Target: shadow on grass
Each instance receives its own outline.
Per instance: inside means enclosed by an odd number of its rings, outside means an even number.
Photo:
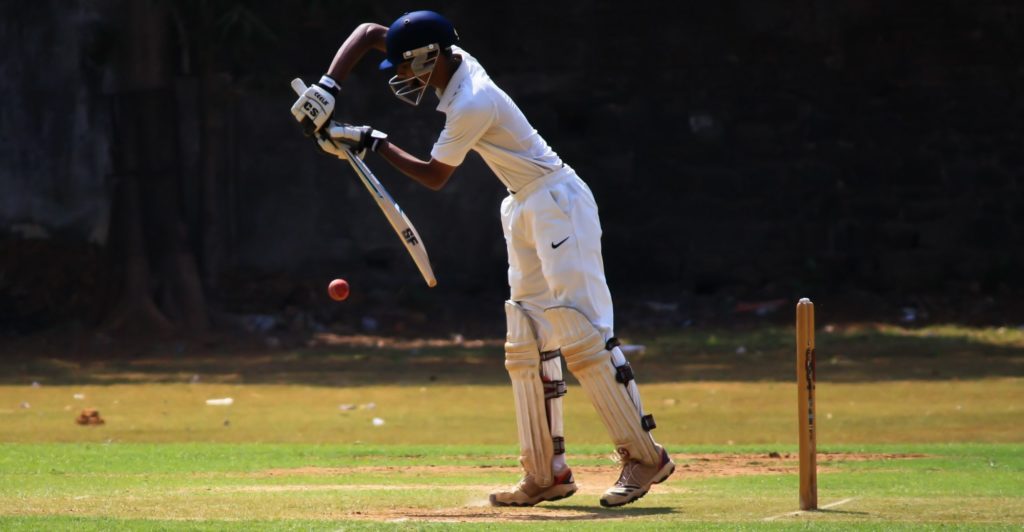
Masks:
[[[561,505],[549,507],[553,512],[550,516],[539,513],[519,514],[513,513],[503,514],[501,517],[503,521],[519,521],[526,522],[549,521],[581,521],[615,519],[672,514],[677,512],[676,508],[666,507],[644,507],[609,509],[592,506],[576,505]],[[454,518],[470,518],[493,519],[496,515],[492,512],[481,512],[477,514],[461,512],[450,514]],[[415,518],[429,518],[433,519],[449,517],[435,512],[421,515],[410,514],[406,517]],[[584,515],[565,515],[564,510],[569,510],[582,513]]]
[[[629,517],[654,516],[678,513],[677,508],[667,507],[630,507],[610,509],[601,508],[593,506],[575,505],[565,505],[558,508],[577,511],[586,513],[588,515],[576,517],[577,520],[594,519],[619,519]]]
[[[501,339],[467,340],[320,335],[278,339],[222,337],[199,340],[101,344],[49,337],[44,344],[25,339],[0,343],[0,384],[27,385],[34,381],[49,384],[179,383],[185,382],[351,386],[367,385],[480,384],[508,383]],[[949,380],[1024,375],[1024,331],[1017,329],[940,326],[914,329],[882,325],[823,327],[817,333],[817,376],[822,382],[871,382],[897,380]],[[622,339],[628,343],[646,345],[643,353],[629,357],[640,382],[761,381],[790,382],[794,377],[795,352],[792,327],[762,327],[742,330],[683,330]]]
[[[859,516],[864,516],[873,515],[868,512],[860,511],[843,510],[831,509],[820,509],[811,511],[811,513],[822,514],[844,515]]]

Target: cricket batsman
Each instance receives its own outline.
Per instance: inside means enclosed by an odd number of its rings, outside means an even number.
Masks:
[[[478,61],[458,45],[459,37],[452,23],[430,10],[404,14],[387,27],[372,23],[360,24],[339,48],[326,74],[295,101],[291,112],[309,134],[315,135],[322,149],[341,158],[347,157],[346,147],[359,157],[373,151],[407,176],[432,190],[441,190],[471,150],[477,152],[509,192],[501,205],[501,221],[508,252],[510,297],[505,303],[507,325],[504,362],[512,383],[524,478],[512,489],[491,493],[489,502],[496,506],[528,506],[572,496],[577,488],[565,457],[562,397],[566,391],[561,358],[579,382],[606,425],[622,468],[619,480],[604,493],[599,503],[607,507],[621,506],[644,496],[652,485],[667,480],[676,466],[666,451],[649,433],[655,426],[653,415],[645,414],[633,372],[614,337],[612,300],[605,278],[600,238],[602,233],[596,202],[588,186],[547,144],[508,95],[493,82]],[[446,115],[446,125],[425,161],[399,148],[387,135],[368,126],[351,126],[334,121],[332,114],[348,74],[371,48],[385,52],[380,68],[394,73],[388,84],[397,98],[417,106],[430,88],[440,100],[436,109]]]

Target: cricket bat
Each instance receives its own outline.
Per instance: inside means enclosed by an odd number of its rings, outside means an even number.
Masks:
[[[429,287],[435,287],[437,282],[432,270],[428,255],[422,240],[413,224],[365,163],[354,153],[349,148],[345,148],[348,161],[364,186],[376,202],[396,233],[402,241],[419,270],[423,278]],[[291,86],[298,95],[304,94],[307,86],[301,79],[297,78],[291,81]]]

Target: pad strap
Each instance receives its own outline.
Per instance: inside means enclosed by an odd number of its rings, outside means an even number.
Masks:
[[[554,399],[566,395],[567,389],[566,384],[564,380],[560,380],[558,381],[547,381],[543,382],[545,399]]]
[[[556,349],[554,350],[541,352],[540,355],[541,361],[547,361],[552,360],[561,356],[562,356],[561,349]]]
[[[634,375],[631,366],[627,363],[623,365],[615,368],[616,374],[616,381],[624,385],[628,386],[630,381],[634,380]]]

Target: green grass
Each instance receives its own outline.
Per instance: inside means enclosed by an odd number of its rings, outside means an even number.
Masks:
[[[472,520],[468,528],[527,523],[535,526],[605,528],[666,526],[781,527],[796,523],[879,525],[951,524],[1008,525],[1024,522],[1024,457],[1020,427],[1021,379],[1006,378],[953,382],[820,383],[821,504],[855,497],[834,511],[762,521],[795,509],[796,475],[749,472],[726,477],[688,476],[687,465],[700,466],[696,453],[713,453],[709,461],[741,453],[754,462],[770,462],[767,452],[793,453],[795,386],[781,383],[664,383],[645,386],[646,399],[659,416],[658,438],[681,457],[679,474],[632,507],[618,512],[601,511],[593,491],[550,506],[559,515],[496,513],[480,505],[489,490],[515,481],[514,423],[505,386],[363,387],[354,390],[282,385],[153,385],[0,387],[0,404],[13,404],[31,394],[32,408],[7,410],[2,416],[8,441],[0,447],[0,529],[164,529],[168,528],[327,529],[407,525],[456,526],[447,520]],[[595,466],[611,474],[603,430],[578,389],[572,389],[567,420],[571,464],[593,468],[578,478],[596,490],[611,477],[592,478]],[[69,405],[97,405],[108,421],[103,427],[75,426]],[[926,456],[911,459],[829,462],[829,452],[917,454]],[[232,407],[206,406],[205,397],[235,396]],[[374,409],[339,410],[337,404],[374,400]],[[469,392],[474,408],[453,408]],[[386,425],[375,427],[369,420],[383,416]]]
[[[791,328],[675,332],[633,341],[646,344],[648,353],[633,360],[647,406],[659,419],[655,436],[677,455],[678,473],[635,504],[614,511],[600,508],[596,499],[614,476],[604,429],[579,387],[572,384],[566,399],[568,448],[582,491],[570,499],[532,509],[492,509],[485,505],[487,492],[517,480],[515,423],[498,340],[457,345],[322,345],[280,352],[192,352],[160,347],[142,357],[95,359],[10,355],[0,363],[0,530],[287,530],[586,529],[603,530],[886,529],[1021,529],[1024,517],[1024,330],[941,326],[914,329],[881,325],[832,327],[823,324],[818,333],[819,504],[850,500],[832,509],[796,515],[797,483],[794,463],[796,412]],[[72,419],[85,407],[98,407],[107,424],[96,427],[77,426]],[[207,406],[205,400],[217,397],[234,397],[231,407]]]
[[[218,529],[243,525],[258,529],[332,529],[365,526],[397,520],[485,519],[493,525],[502,517],[550,525],[543,512],[555,511],[578,527],[647,529],[652,526],[705,525],[786,527],[798,523],[914,525],[933,524],[1012,525],[1024,522],[1021,480],[1024,476],[1024,446],[1015,444],[933,444],[829,446],[823,450],[819,493],[820,505],[851,498],[850,502],[828,511],[764,520],[795,510],[796,476],[775,474],[687,478],[686,468],[636,504],[618,511],[598,508],[595,493],[587,493],[537,509],[498,511],[479,506],[488,488],[514,481],[512,470],[489,471],[480,464],[512,466],[507,449],[484,446],[344,446],[289,444],[265,445],[193,444],[5,444],[0,449],[5,459],[0,464],[0,525],[6,530],[38,527],[159,529],[180,527]],[[831,463],[827,453],[919,454],[923,457]],[[766,447],[746,446],[728,451],[762,454]],[[685,449],[687,453],[724,451],[706,446]],[[682,455],[680,467],[699,459]],[[465,465],[460,476],[444,469]],[[596,456],[573,464],[600,463]],[[482,528],[487,522],[464,525]],[[308,468],[336,468],[329,471]]]

